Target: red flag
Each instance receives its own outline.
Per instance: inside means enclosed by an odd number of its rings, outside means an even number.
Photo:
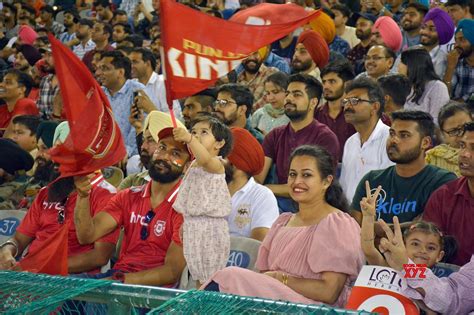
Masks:
[[[251,25],[271,25],[292,23],[308,16],[312,16],[307,22],[314,19],[318,16],[320,11],[306,11],[303,7],[293,4],[288,3],[283,5],[281,4],[263,3],[247,9],[239,11],[229,19],[234,22]],[[317,14],[313,15],[315,12],[319,12]]]
[[[160,0],[161,10],[160,18],[164,65],[168,103],[169,107],[172,99],[177,99],[192,95],[204,89],[239,65],[246,56],[271,43],[285,36],[295,29],[318,16],[321,11],[314,11],[310,12],[295,4],[261,4],[238,13],[233,20],[238,22],[223,20],[197,11],[171,0]],[[245,24],[259,24],[262,26],[249,25]]]
[[[70,50],[49,34],[48,37],[50,41],[62,99],[70,129],[70,134],[64,143],[50,150],[52,160],[60,164],[61,177],[89,174],[104,167],[110,166],[122,160],[125,155],[126,151],[118,125],[114,120],[110,104],[104,93],[84,63]]]
[[[21,270],[36,273],[43,273],[53,275],[68,275],[68,224],[65,224],[47,240],[42,248],[34,253],[30,253],[18,263]]]

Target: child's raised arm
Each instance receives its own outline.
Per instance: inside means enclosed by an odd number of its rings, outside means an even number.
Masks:
[[[194,138],[195,137],[184,128],[174,128],[173,131],[174,140],[186,143],[193,154],[196,160],[197,164],[204,168],[208,173],[223,174],[225,171],[224,166],[218,157],[212,156],[202,144]]]
[[[380,185],[372,196],[371,191],[370,185],[368,181],[365,182],[366,188],[366,196],[360,202],[361,209],[363,216],[362,220],[361,233],[361,246],[366,258],[367,262],[371,265],[387,266],[387,263],[382,255],[376,248],[374,244],[375,238],[374,228],[376,209],[376,201],[378,196],[381,189]]]

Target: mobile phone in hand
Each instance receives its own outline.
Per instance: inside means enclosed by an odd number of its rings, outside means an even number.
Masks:
[[[138,106],[136,102],[136,99],[139,94],[138,91],[134,91],[133,94],[133,102],[132,109],[136,111],[136,113],[133,117],[136,119],[140,118],[139,117],[139,110]]]

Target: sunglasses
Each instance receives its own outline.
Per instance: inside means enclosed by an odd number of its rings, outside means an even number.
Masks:
[[[147,213],[144,219],[144,224],[141,228],[140,237],[141,235],[141,240],[146,240],[148,237],[150,233],[149,230],[149,224],[154,217],[155,216],[155,212],[151,208]]]
[[[66,198],[66,199],[59,208],[57,216],[57,222],[62,225],[65,221],[65,217],[66,213],[65,214],[66,205],[68,201],[68,198]]]
[[[65,219],[65,208],[63,207],[62,206],[60,210],[58,210],[58,214],[57,219],[58,223],[62,225],[63,223],[64,225]]]

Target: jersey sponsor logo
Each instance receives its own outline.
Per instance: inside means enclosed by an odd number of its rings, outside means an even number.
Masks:
[[[44,210],[54,210],[59,211],[64,210],[64,206],[62,203],[58,202],[53,202],[43,201],[42,206]]]
[[[383,189],[381,189],[377,202],[376,211],[380,214],[388,214],[399,215],[403,213],[413,212],[414,214],[417,210],[417,200],[409,200],[406,198],[401,202],[397,202],[393,197],[389,198],[387,196],[387,192]],[[371,193],[374,193],[376,189],[375,188],[371,190]]]
[[[155,235],[159,237],[160,236],[164,233],[166,226],[166,222],[161,220],[157,220],[154,227],[153,232],[154,230]]]
[[[146,215],[145,216],[139,215],[141,214],[137,214],[134,212],[131,213],[130,222],[131,224],[138,223],[143,226],[147,226],[149,224],[145,223],[145,219]]]
[[[166,228],[166,221],[161,220],[157,220],[154,224],[153,231],[154,233],[157,237],[162,236]],[[147,226],[148,225],[145,221],[146,219],[146,215],[141,215],[134,212],[131,213],[130,222],[132,224],[137,224],[137,223],[143,226]]]

